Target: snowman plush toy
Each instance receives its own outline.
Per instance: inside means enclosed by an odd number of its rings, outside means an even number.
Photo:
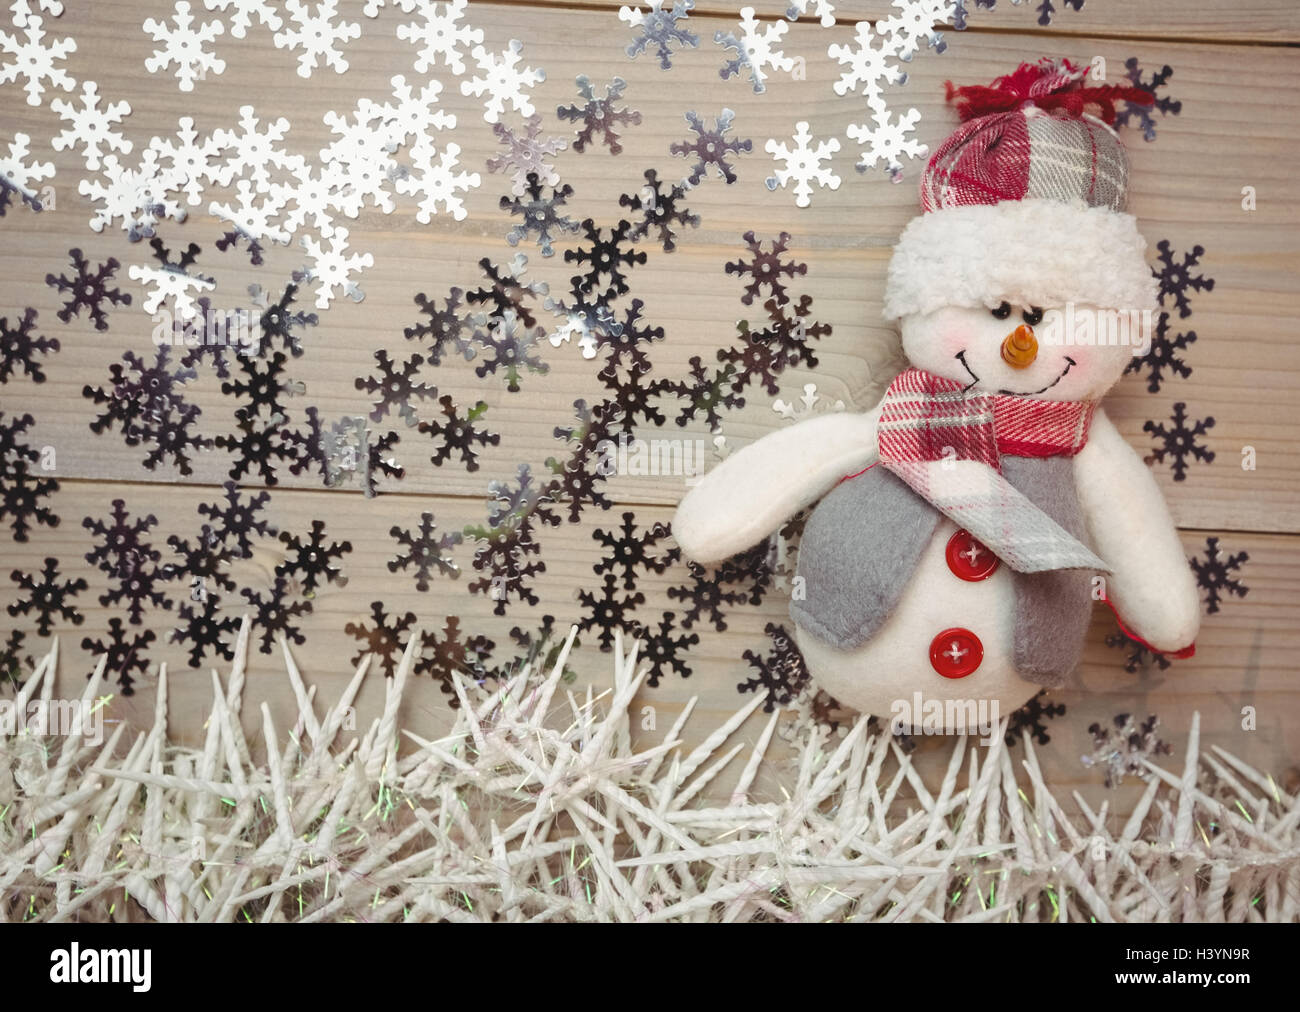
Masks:
[[[1007,715],[1044,687],[1060,687],[1079,663],[1094,601],[1109,605],[1127,636],[1156,652],[1190,657],[1201,614],[1196,585],[1163,498],[1147,468],[1098,405],[1144,342],[1158,291],[1134,217],[1126,212],[1127,155],[1112,125],[1116,99],[1148,104],[1152,96],[1136,89],[1088,86],[1085,70],[1045,59],[981,87],[951,88],[963,123],[932,155],[921,182],[921,214],[906,226],[888,266],[883,315],[898,324],[908,364],[871,412],[822,415],[773,433],[727,458],[688,493],[677,509],[672,531],[686,556],[700,563],[719,562],[755,545],[809,506],[790,603],[797,641],[814,681],[844,705],[886,717],[900,700],[987,700]]]

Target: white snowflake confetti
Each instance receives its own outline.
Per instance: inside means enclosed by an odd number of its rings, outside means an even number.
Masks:
[[[234,9],[230,19],[230,33],[233,38],[242,39],[250,28],[254,17],[271,31],[280,30],[282,21],[271,2],[267,0],[205,0],[207,11],[219,10],[224,13],[232,8]]]
[[[225,61],[204,49],[204,45],[224,33],[224,25],[218,20],[194,26],[194,18],[190,11],[190,3],[180,0],[175,7],[174,17],[175,27],[171,28],[164,22],[151,18],[144,22],[143,27],[156,43],[163,43],[163,48],[155,50],[152,56],[145,60],[145,67],[151,74],[175,64],[180,91],[193,91],[195,80],[205,80],[207,73],[220,74],[225,70]]]
[[[765,92],[766,67],[789,73],[794,67],[794,58],[786,57],[779,45],[789,25],[781,23],[764,24],[756,20],[752,6],[740,9],[740,36],[716,30],[714,37],[715,43],[734,50],[737,55],[722,68],[719,75],[725,79],[748,70],[754,93]]]
[[[35,14],[31,0],[15,0],[9,8],[12,13],[12,25],[20,28],[25,27],[29,18]],[[41,11],[49,14],[53,17],[58,17],[63,14],[64,6],[61,0],[38,0],[37,5]]]
[[[444,4],[428,3],[420,7],[424,20],[399,26],[396,31],[397,37],[421,47],[413,68],[420,73],[431,72],[440,56],[444,65],[455,75],[464,74],[465,68],[461,47],[477,46],[482,43],[484,36],[481,30],[458,24],[467,7],[467,0],[453,0]]]
[[[186,194],[189,205],[196,206],[201,202],[204,185],[213,181],[219,169],[209,163],[226,149],[217,136],[200,137],[191,117],[181,117],[175,140],[154,136],[149,145],[167,167],[162,175],[166,192],[181,191]]]
[[[383,124],[386,143],[395,145],[408,144],[414,145],[429,137],[430,132],[456,128],[456,115],[436,107],[442,90],[442,84],[436,80],[427,81],[417,93],[402,75],[395,75],[390,81],[395,102],[386,103],[376,110]]]
[[[51,41],[47,47],[44,43],[43,18],[29,14],[23,27],[24,42],[16,35],[0,31],[0,50],[13,59],[0,66],[0,84],[15,82],[20,76],[26,79],[27,105],[40,106],[45,90],[44,81],[65,91],[72,91],[76,82],[60,67],[55,67],[55,60],[65,60],[68,54],[76,51],[76,41],[71,38]]]
[[[25,161],[30,154],[30,136],[24,133],[15,133],[14,140],[9,143],[9,157],[0,156],[0,175],[8,184],[26,197],[34,199],[34,188],[32,184],[53,177],[56,168],[52,162]]]
[[[835,93],[841,96],[857,91],[864,95],[872,109],[883,104],[882,88],[886,85],[903,85],[909,76],[893,62],[898,54],[890,41],[877,35],[869,22],[863,21],[856,24],[856,46],[832,44],[827,48],[828,55],[847,68],[833,86]]]
[[[362,99],[350,118],[331,110],[325,114],[324,121],[336,136],[330,145],[320,151],[320,161],[341,173],[347,179],[347,190],[342,196],[341,209],[348,217],[356,218],[367,200],[386,213],[392,213],[394,206],[389,188],[391,183],[402,174],[400,168],[390,154],[397,148],[384,129],[382,108],[367,99]]]
[[[309,78],[322,60],[339,74],[347,71],[348,65],[336,45],[357,39],[361,32],[360,24],[354,22],[340,21],[336,24],[338,0],[324,0],[316,5],[313,15],[308,4],[297,0],[287,0],[289,18],[299,27],[286,29],[273,35],[276,47],[292,50],[302,48],[297,72],[300,77]]]
[[[325,239],[333,233],[333,213],[344,209],[349,180],[339,163],[330,163],[318,169],[306,168],[292,184],[287,184],[281,188],[280,195],[284,200],[293,202],[285,213],[284,228],[290,235],[310,220],[312,228]]]
[[[793,180],[795,184],[793,188],[797,207],[808,207],[811,201],[812,183],[835,191],[842,180],[830,168],[820,165],[840,149],[840,142],[834,138],[818,142],[814,148],[809,145],[812,139],[807,122],[801,121],[796,124],[793,147],[774,138],[767,140],[765,148],[777,160],[785,162],[785,167],[777,169],[774,176],[765,180],[768,190],[784,188]]]
[[[240,118],[237,130],[218,130],[212,136],[221,148],[231,152],[226,161],[214,170],[214,178],[221,186],[229,186],[235,178],[246,175],[261,189],[270,185],[272,169],[284,170],[292,166],[298,157],[287,152],[280,145],[291,125],[284,116],[267,124],[264,130],[259,130],[260,120],[256,117],[254,106],[247,105],[240,108]]]
[[[834,8],[828,0],[791,0],[791,4],[785,15],[791,22],[808,13],[811,5],[814,16],[819,17],[821,26],[825,28],[834,26],[836,22],[834,14]]]
[[[209,212],[234,226],[237,232],[250,240],[259,243],[267,240],[285,244],[289,242],[289,232],[275,221],[284,209],[288,198],[288,189],[284,187],[274,187],[264,190],[255,189],[250,180],[241,178],[236,185],[237,200],[233,202],[212,201],[209,206]]]
[[[83,84],[80,106],[58,97],[51,100],[50,107],[63,120],[71,124],[52,139],[52,146],[57,152],[76,146],[84,147],[83,158],[87,169],[98,170],[106,148],[124,154],[130,153],[133,146],[131,141],[125,139],[114,127],[121,124],[124,117],[132,112],[127,101],[111,102],[100,108],[96,82],[86,80]]]
[[[312,263],[311,268],[293,274],[296,281],[317,281],[316,308],[327,309],[336,295],[336,289],[358,303],[364,298],[364,294],[350,275],[373,266],[373,258],[371,254],[348,253],[349,229],[340,226],[334,229],[328,250],[312,236],[304,236],[301,241],[303,247]]]
[[[461,83],[462,95],[480,97],[487,91],[488,97],[485,103],[484,119],[490,123],[496,123],[504,111],[505,102],[509,101],[513,109],[526,117],[533,115],[535,108],[523,88],[530,88],[544,81],[546,77],[544,70],[529,67],[517,68],[521,60],[522,42],[512,39],[500,55],[489,52],[481,45],[475,47],[472,54],[481,74]]]
[[[872,117],[873,123],[850,124],[845,133],[858,143],[866,146],[856,167],[860,173],[878,165],[883,165],[893,182],[898,183],[902,178],[902,157],[914,158],[921,157],[928,153],[927,146],[906,135],[916,128],[920,118],[920,112],[913,108],[898,117],[897,121],[891,123],[891,112],[882,106],[873,110]]]
[[[128,269],[128,276],[142,285],[148,292],[143,301],[143,310],[150,315],[156,313],[165,301],[170,301],[173,317],[184,320],[191,319],[200,311],[194,297],[205,292],[215,290],[216,284],[214,278],[188,273],[175,267],[132,264]]]
[[[122,227],[132,242],[154,235],[154,225],[165,216],[180,222],[187,218],[187,212],[178,204],[167,200],[165,188],[157,161],[157,151],[145,150],[140,166],[132,168],[122,165],[116,155],[108,154],[102,160],[102,178],[81,180],[78,192],[94,201],[103,203],[88,224],[97,233],[120,218]]]
[[[936,26],[952,21],[956,12],[957,0],[892,0],[897,13],[879,22],[877,27],[880,35],[890,39],[890,45],[901,60],[910,61],[923,45],[941,53],[946,50],[946,43]]]
[[[363,12],[367,18],[376,18],[385,6],[385,0],[367,0]],[[412,13],[422,0],[395,0],[395,5],[405,13]]]
[[[416,217],[422,223],[428,224],[440,204],[459,222],[468,214],[458,193],[480,186],[481,178],[477,172],[455,172],[461,149],[455,142],[449,142],[440,153],[427,140],[419,142],[412,151],[412,158],[420,167],[420,173],[396,181],[396,188],[401,194],[421,196]]]

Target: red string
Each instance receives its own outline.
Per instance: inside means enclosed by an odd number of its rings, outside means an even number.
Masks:
[[[1138,87],[1109,85],[1085,88],[1082,77],[1072,78],[1061,74],[1061,69],[1049,62],[1038,64],[1021,64],[1014,73],[997,79],[989,86],[976,85],[957,87],[946,81],[946,96],[948,100],[959,99],[957,109],[962,121],[989,114],[1011,111],[1029,103],[1046,111],[1062,110],[1073,116],[1081,116],[1087,106],[1096,106],[1103,122],[1113,125],[1116,115],[1115,102],[1124,101],[1143,106],[1154,104],[1154,94]],[[1047,79],[1054,75],[1060,77],[1060,83],[1053,84]],[[1067,61],[1062,67],[1068,73],[1075,70]]]

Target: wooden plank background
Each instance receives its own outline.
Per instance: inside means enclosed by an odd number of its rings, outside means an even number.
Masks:
[[[943,102],[943,82],[981,83],[1044,53],[1104,63],[1115,81],[1131,56],[1149,70],[1173,66],[1168,94],[1182,102],[1181,115],[1159,118],[1154,143],[1130,131],[1134,211],[1151,243],[1168,238],[1176,252],[1205,246],[1200,270],[1217,281],[1213,292],[1193,293],[1195,342],[1185,355],[1194,372],[1151,395],[1140,377],[1126,377],[1106,407],[1133,446],[1150,449],[1144,421],[1165,419],[1180,400],[1194,417],[1214,416],[1212,464],[1193,463],[1183,483],[1155,464],[1190,555],[1217,536],[1226,551],[1250,553],[1241,577],[1251,590],[1206,619],[1196,657],[1162,672],[1126,673],[1123,653],[1104,644],[1114,624],[1098,614],[1082,671],[1057,698],[1068,705],[1043,759],[1058,787],[1078,786],[1094,800],[1107,792],[1078,759],[1090,749],[1086,726],[1121,711],[1158,712],[1177,747],[1196,708],[1206,737],[1269,772],[1300,768],[1297,604],[1300,599],[1300,460],[1295,444],[1300,357],[1295,348],[1300,187],[1296,180],[1300,21],[1290,0],[1229,5],[1202,0],[1091,0],[1040,28],[1030,7],[1002,1],[994,11],[976,9],[965,32],[946,31],[947,52],[919,52],[890,104],[922,111],[917,137],[934,147],[956,119]],[[773,77],[765,95],[718,77],[721,50],[709,40],[737,16],[727,5],[701,0],[690,24],[703,40],[663,73],[649,55],[629,61],[617,4],[572,0],[566,3],[470,3],[469,18],[493,51],[522,38],[526,62],[548,73],[532,96],[550,134],[572,135],[554,110],[577,99],[574,77],[627,79],[626,104],[642,113],[642,124],[623,130],[624,153],[563,151],[555,165],[574,190],[570,214],[609,225],[626,215],[617,198],[640,189],[646,168],[675,181],[686,168],[667,148],[688,133],[682,113],[736,110],[736,135],[754,139],[754,153],[738,156],[735,186],[712,177],[690,192],[689,205],[703,219],[668,256],[653,247],[630,281],[646,317],[668,335],[653,351],[654,375],[675,378],[735,340],[743,285],[722,267],[743,254],[742,233],[792,233],[792,255],[809,267],[790,287],[814,296],[814,318],[835,328],[819,345],[820,368],[785,373],[780,396],[793,401],[807,382],[853,409],[870,408],[900,365],[897,336],[880,322],[880,295],[891,244],[916,209],[917,160],[895,186],[880,171],[859,176],[845,126],[862,118],[860,98],[835,96],[827,44],[851,40],[853,21],[889,15],[885,0],[836,5],[842,23],[828,30],[805,18],[788,29],[783,49],[808,61],[806,81]],[[160,518],[154,544],[197,532],[196,505],[214,499],[228,463],[223,452],[200,457],[192,476],[145,471],[117,432],[93,437],[84,384],[100,385],[124,350],[152,354],[151,325],[125,265],[149,262],[146,245],[130,246],[119,230],[89,231],[90,205],[75,186],[87,174],[76,152],[50,148],[60,123],[48,107],[28,108],[17,85],[0,87],[5,141],[16,131],[33,136],[33,157],[56,163],[54,210],[6,214],[0,256],[0,316],[36,307],[43,332],[62,342],[40,387],[19,378],[0,388],[0,409],[37,416],[32,443],[57,449],[60,528],[38,528],[25,545],[4,538],[1,572],[37,569],[48,554],[91,582],[78,601],[85,624],[62,629],[63,684],[74,688],[91,664],[80,639],[103,635],[114,612],[95,603],[106,583],[79,560],[91,545],[80,518],[107,515],[112,498]],[[396,550],[388,528],[413,526],[430,509],[446,531],[483,521],[487,482],[563,453],[551,430],[569,421],[573,400],[602,398],[596,363],[544,343],[547,376],[527,374],[518,393],[456,361],[424,377],[463,405],[484,397],[501,445],[483,451],[480,471],[431,467],[413,429],[396,449],[408,476],[374,500],[283,474],[269,514],[279,529],[302,532],[318,517],[355,548],[344,561],[349,584],[321,591],[295,657],[326,700],[347,681],[355,645],[343,625],[366,618],[373,599],[437,627],[450,614],[509,650],[508,629],[554,614],[562,625],[580,615],[576,591],[593,586],[601,550],[590,534],[632,508],[643,525],[667,519],[684,490],[681,478],[617,477],[607,486],[616,508],[543,533],[542,605],[497,616],[459,580],[436,579],[427,594],[385,566]],[[350,70],[297,78],[293,55],[273,48],[265,28],[216,41],[228,69],[182,94],[166,72],[150,76],[142,65],[154,45],[139,27],[158,5],[122,0],[69,5],[46,30],[78,39],[68,72],[97,82],[104,101],[131,101],[125,132],[139,148],[189,114],[201,132],[235,125],[240,104],[253,103],[261,119],[290,118],[289,149],[312,157],[329,139],[325,110],[349,111],[361,95],[383,101],[394,73],[415,84],[414,49],[393,34],[408,17],[389,10],[366,20],[359,1],[341,5],[363,34],[345,48]],[[376,348],[409,355],[401,330],[417,319],[412,294],[478,285],[477,260],[508,261],[510,217],[497,206],[506,182],[483,167],[498,148],[477,101],[438,68],[464,166],[483,175],[460,223],[443,214],[421,226],[407,197],[390,216],[368,209],[349,227],[353,248],[373,253],[376,265],[360,277],[365,301],[336,300],[307,335],[308,353],[288,369],[326,419],[366,410],[353,379],[370,373]],[[667,679],[643,699],[656,710],[656,741],[691,694],[701,696],[691,732],[699,737],[742,703],[743,650],[764,650],[764,623],[788,620],[780,594],[759,606],[733,609],[725,634],[702,629],[689,680]],[[201,244],[200,268],[218,278],[218,305],[237,305],[254,282],[275,290],[303,260],[297,247],[271,249],[262,268],[213,247],[221,224],[196,207],[184,225],[162,224],[169,245]],[[54,317],[63,299],[42,282],[77,245],[94,261],[122,260],[119,282],[137,301],[112,313],[109,332]],[[763,142],[789,136],[802,118],[817,137],[840,136],[838,191],[817,190],[807,210],[762,183],[773,167]],[[207,712],[208,676],[187,668],[181,648],[155,645],[150,657],[173,670],[172,734],[195,741]],[[250,675],[248,718],[265,697],[285,727],[293,705],[278,657],[258,655]],[[722,423],[728,446],[740,447],[782,422],[760,390]],[[231,402],[210,373],[186,388],[208,435],[232,431]],[[573,271],[561,254],[578,240],[564,236],[549,261],[525,242],[530,275],[562,294]],[[441,694],[426,683],[408,701],[410,726],[425,730],[447,719]],[[680,606],[663,595],[685,569],[643,580],[645,617]],[[153,711],[150,685],[112,704],[115,718],[144,723]],[[581,678],[604,684],[609,662],[588,640],[575,659]],[[360,703],[362,727],[376,711],[383,687],[374,678]],[[267,543],[248,579],[267,580],[277,546]],[[670,418],[665,435],[711,440],[702,423],[679,431]],[[153,612],[146,621],[164,641],[173,613]],[[783,12],[786,0],[753,3],[765,21]],[[1258,729],[1242,731],[1241,707],[1257,707]],[[1243,447],[1254,447],[1258,468],[1242,470]],[[925,742],[925,761],[942,761],[939,743]],[[1256,210],[1242,209],[1245,186],[1257,193]],[[0,605],[16,600],[16,587],[3,582]],[[457,558],[468,572],[472,550],[462,545]]]

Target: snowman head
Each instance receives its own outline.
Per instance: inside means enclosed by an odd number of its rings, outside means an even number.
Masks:
[[[1133,357],[1149,350],[1158,287],[1146,260],[1146,243],[1126,210],[1127,159],[1117,134],[1105,120],[1081,112],[1091,102],[1113,120],[1113,100],[1149,101],[1150,96],[1132,89],[1083,87],[1086,72],[1065,62],[1039,61],[979,89],[958,89],[949,93],[969,99],[960,107],[964,124],[936,150],[921,180],[922,213],[905,228],[888,267],[884,316],[899,322],[905,354],[913,366],[966,385],[972,390],[1062,401],[1097,400],[1115,383]]]

